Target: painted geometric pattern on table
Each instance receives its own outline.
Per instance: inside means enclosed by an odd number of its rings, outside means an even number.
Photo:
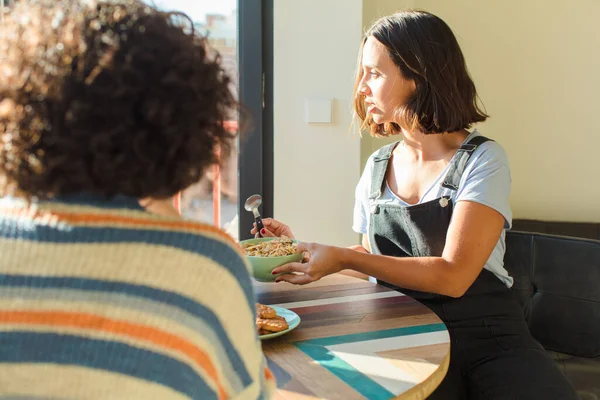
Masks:
[[[433,373],[441,359],[435,364],[418,354],[418,357],[410,357],[411,351],[417,348],[425,351],[435,358],[446,351],[435,345],[447,345],[449,337],[444,325],[440,323],[401,328],[303,341],[294,343],[299,349],[368,399],[389,399],[410,389],[423,380],[417,376],[426,373]],[[397,340],[399,336],[403,337],[402,343]]]
[[[331,373],[368,399],[389,399],[408,390],[423,380],[423,375],[427,376],[433,373],[446,355],[449,336],[443,323],[430,323],[421,325],[411,326],[297,341],[293,343],[297,348]],[[387,303],[411,303],[415,301],[397,292],[387,291],[360,296],[342,297],[277,304],[297,312],[303,318],[310,313],[323,313],[342,314],[347,310],[359,307],[362,300],[368,299],[377,303],[382,307]],[[269,366],[275,374],[279,386],[283,386],[290,379],[289,374],[275,363]]]

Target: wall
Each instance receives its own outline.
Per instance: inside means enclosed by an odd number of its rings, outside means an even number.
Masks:
[[[351,120],[350,109],[357,52],[361,37],[362,23],[362,0],[319,0],[274,1],[274,216],[290,225],[298,239],[341,245],[349,245],[357,243],[357,236],[351,228],[355,186],[359,178],[360,138],[350,130]],[[304,120],[304,99],[316,97],[334,98],[333,123],[329,125],[309,125]]]
[[[357,243],[357,235],[351,231],[353,192],[366,158],[386,141],[365,137],[361,140],[350,129],[352,86],[357,53],[362,33],[376,18],[403,8],[421,8],[437,14],[447,21],[457,35],[482,99],[492,119],[478,127],[483,133],[499,141],[507,150],[512,166],[513,190],[510,201],[516,218],[600,222],[600,194],[598,156],[600,149],[600,120],[597,116],[600,91],[600,26],[595,20],[600,13],[600,3],[596,0],[579,0],[577,4],[552,0],[506,0],[502,2],[482,2],[474,0],[327,0],[279,1],[275,2],[275,216],[290,225],[299,239],[342,245]],[[334,124],[325,126],[308,125],[304,121],[304,99],[313,96],[335,97]]]
[[[513,183],[510,201],[516,218],[527,218],[549,220],[600,222],[600,168],[597,161],[600,150],[600,99],[600,24],[596,23],[600,12],[600,2],[596,0],[579,0],[575,2],[536,0],[509,0],[490,2],[471,0],[415,0],[413,6],[436,14],[445,20],[457,35],[482,100],[492,118],[479,127],[482,133],[499,141],[506,148],[511,164]],[[367,138],[361,149],[361,160],[365,159],[378,144]],[[379,9],[382,15],[391,13],[398,8],[392,4],[387,4],[387,8]]]

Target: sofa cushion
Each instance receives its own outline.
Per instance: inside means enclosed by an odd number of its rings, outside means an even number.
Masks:
[[[515,279],[514,291],[523,308],[531,333],[546,349],[581,357],[600,357],[600,241],[550,235],[508,231],[506,239],[505,267]]]
[[[600,357],[592,358],[583,358],[550,351],[548,352],[558,367],[576,389],[581,400],[600,400]]]

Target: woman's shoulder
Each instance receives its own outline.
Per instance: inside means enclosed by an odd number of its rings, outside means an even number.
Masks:
[[[366,161],[364,171],[372,171],[375,161],[390,155],[399,142],[400,141],[394,141],[394,142],[383,145],[373,152],[371,154]]]
[[[95,203],[90,201],[69,202],[55,200],[29,205],[25,202],[21,201],[0,205],[4,211],[19,214],[29,214],[35,209],[35,215],[46,215],[60,225],[79,229],[52,230],[51,235],[56,241],[64,236],[74,243],[89,241],[107,246],[113,245],[121,246],[125,243],[137,249],[151,249],[156,253],[167,251],[171,252],[175,249],[190,254],[217,259],[216,255],[227,256],[230,262],[236,259],[245,259],[243,251],[230,235],[218,228],[204,223],[186,220],[172,216],[164,216],[148,212],[137,205],[130,202],[119,203],[115,200]]]
[[[244,255],[242,249],[232,236],[223,230],[214,226],[202,222],[171,217],[165,217],[152,215],[147,217],[152,219],[154,224],[156,224],[168,234],[170,232],[177,234],[186,233],[192,235],[201,236],[221,243],[225,246],[233,249],[241,255]]]
[[[391,154],[396,146],[400,143],[400,140],[396,140],[394,141],[381,146],[370,155],[369,160],[373,160],[379,158],[384,157]]]
[[[472,164],[490,163],[506,165],[508,168],[509,164],[508,156],[502,144],[498,141],[482,135],[477,131],[474,131],[475,135],[471,137],[483,137],[490,139],[478,145],[472,155],[470,162]]]
[[[226,264],[230,264],[234,262],[237,264],[248,264],[243,250],[233,237],[223,230],[214,226],[201,222],[170,217],[165,217],[152,215],[148,216],[157,229],[161,230],[166,243],[170,243],[183,250],[191,251],[199,255],[215,259],[220,259],[227,255],[228,260]],[[247,270],[250,267],[246,265]]]
[[[114,214],[119,214],[129,220],[133,228],[142,229],[148,229],[160,231],[165,235],[177,235],[186,234],[192,236],[202,236],[220,242],[229,247],[231,247],[243,254],[240,247],[236,242],[233,237],[223,230],[212,225],[203,222],[187,219],[177,216],[161,215],[141,209],[139,210],[110,210]]]

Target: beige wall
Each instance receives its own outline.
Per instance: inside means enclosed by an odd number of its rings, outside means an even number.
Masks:
[[[275,216],[290,225],[300,239],[340,245],[356,244],[358,237],[351,229],[354,189],[366,157],[386,142],[365,137],[361,140],[349,130],[354,68],[362,32],[377,18],[403,8],[421,8],[437,14],[449,23],[458,37],[482,99],[492,118],[479,127],[483,133],[499,141],[507,150],[512,167],[513,191],[510,201],[516,218],[600,222],[600,168],[597,160],[600,150],[600,26],[596,20],[600,12],[600,2],[596,0],[580,0],[573,2],[534,0],[510,0],[487,2],[472,0],[311,0],[295,1],[277,0],[275,4],[274,48],[275,54]],[[324,126],[310,125],[304,121],[304,100],[309,97],[334,97],[334,124]]]
[[[351,115],[350,110],[354,71],[362,26],[362,0],[304,0],[300,1],[280,0],[274,2],[274,208],[275,217],[289,224],[299,239],[339,245],[354,245],[358,238],[351,228],[355,186],[359,177],[360,139],[350,132]],[[333,123],[329,125],[313,125],[305,123],[304,106],[306,98],[334,98]]]
[[[600,26],[600,2],[596,0],[580,0],[573,2],[538,0],[509,0],[490,2],[474,0],[415,0],[412,6],[432,12],[445,20],[457,34],[481,98],[492,118],[479,127],[482,133],[499,141],[506,149],[510,160],[513,180],[511,202],[515,218],[600,222],[600,168],[598,160],[600,153]],[[380,144],[368,139],[361,145],[361,163]],[[398,8],[392,3],[388,2],[387,7],[378,8],[382,15],[391,13]]]
[[[379,18],[401,10],[414,8],[417,0],[363,0],[363,26],[365,31]]]

